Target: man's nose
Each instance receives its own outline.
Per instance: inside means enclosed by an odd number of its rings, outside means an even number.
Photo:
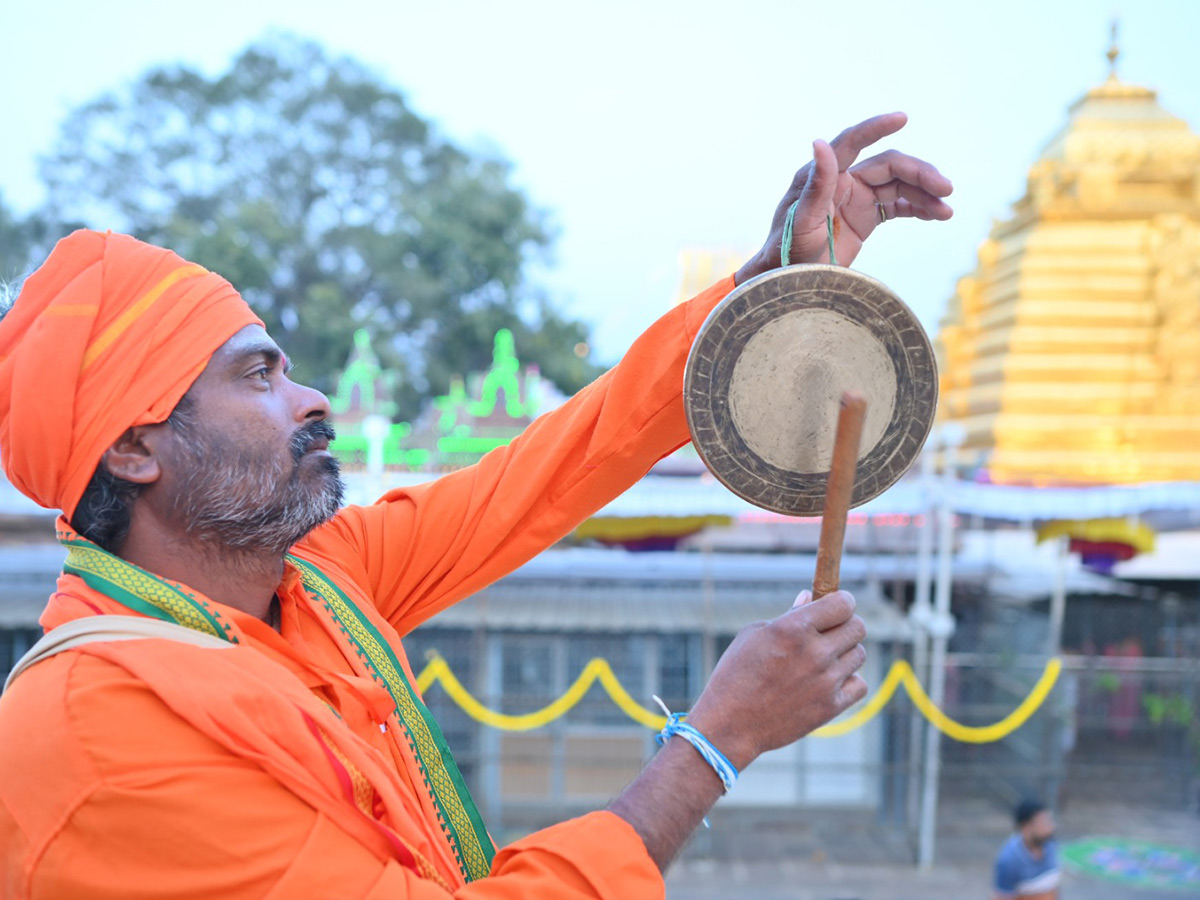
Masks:
[[[303,385],[296,385],[297,395],[297,419],[302,421],[323,420],[331,416],[331,407],[328,399],[323,392]]]

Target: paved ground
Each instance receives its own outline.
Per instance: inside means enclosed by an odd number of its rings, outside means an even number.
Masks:
[[[732,813],[713,815],[712,826],[719,836],[698,835],[667,877],[667,900],[964,900],[990,897],[991,858],[1008,833],[1010,827],[1003,808],[981,801],[955,801],[945,804],[939,819],[936,865],[927,873],[916,870],[913,847],[897,828],[880,826],[872,818],[854,814],[810,813],[805,820],[792,813],[748,820]],[[1065,842],[1092,836],[1107,836],[1173,846],[1200,854],[1200,813],[1141,809],[1113,803],[1089,803],[1078,799],[1058,815],[1060,836]],[[1063,900],[1177,900],[1200,897],[1200,888],[1177,891],[1131,886],[1067,871],[1062,893]]]

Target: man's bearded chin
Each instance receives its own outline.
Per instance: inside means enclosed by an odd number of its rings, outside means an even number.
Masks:
[[[316,421],[299,428],[290,442],[291,460],[253,448],[239,446],[188,422],[177,427],[188,459],[175,504],[176,513],[185,524],[189,536],[209,544],[241,552],[282,554],[307,534],[331,518],[341,506],[345,494],[338,461],[331,457],[316,458],[303,468],[300,461],[318,440],[333,441],[335,430],[325,421]]]

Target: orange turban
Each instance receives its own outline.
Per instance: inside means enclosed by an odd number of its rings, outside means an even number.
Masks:
[[[45,263],[29,278],[11,310],[0,324],[0,462],[13,485],[44,507],[61,509],[70,518],[105,451],[131,426],[165,421],[217,348],[243,327],[262,323],[227,280],[172,253],[120,234],[80,230],[59,241]]]

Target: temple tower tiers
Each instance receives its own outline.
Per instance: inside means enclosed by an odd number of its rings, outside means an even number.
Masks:
[[[1026,193],[980,246],[976,271],[961,279],[942,320],[936,345],[941,373],[941,419],[961,422],[967,434],[963,457],[994,482],[1022,484],[1084,484],[1200,480],[1200,137],[1159,105],[1155,91],[1122,82],[1115,76],[1115,48],[1109,78],[1072,105],[1066,125],[1049,143],[1029,172]]]

